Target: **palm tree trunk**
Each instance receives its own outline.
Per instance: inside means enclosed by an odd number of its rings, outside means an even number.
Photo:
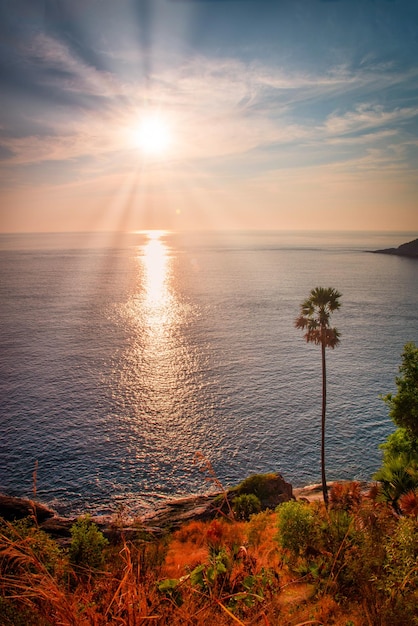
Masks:
[[[321,342],[322,352],[322,409],[321,432],[321,465],[322,487],[324,502],[326,507],[328,507],[328,495],[325,470],[325,428],[326,406],[326,376],[325,339],[324,335]],[[322,330],[323,335],[325,334],[325,329]]]

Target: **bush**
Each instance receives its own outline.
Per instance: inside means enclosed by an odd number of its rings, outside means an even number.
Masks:
[[[235,515],[238,520],[248,521],[252,515],[260,512],[261,508],[261,504],[260,500],[256,495],[252,494],[245,494],[238,496],[234,499],[232,507]]]
[[[90,517],[87,516],[78,520],[71,528],[71,532],[72,540],[70,545],[69,554],[70,561],[73,565],[93,570],[102,568],[104,564],[104,549],[108,544],[108,540],[104,537],[102,533],[92,521]]]
[[[275,519],[273,522],[274,515],[268,510],[254,515],[251,518],[248,525],[248,543],[252,546],[259,547],[264,540],[270,536],[272,530],[274,533],[273,524],[275,524]]]
[[[1,522],[0,527],[1,541],[3,549],[7,546],[9,554],[14,556],[2,562],[2,567],[7,567],[8,571],[22,572],[24,570],[35,572],[40,568],[49,574],[58,576],[62,574],[62,554],[58,546],[46,533],[35,526],[30,518],[26,518],[12,522]]]
[[[386,547],[387,561],[385,565],[386,575],[385,587],[394,590],[411,590],[418,591],[418,522],[412,518],[401,518],[398,523],[393,534],[387,540]]]
[[[418,347],[412,342],[405,344],[402,356],[402,362],[399,368],[399,375],[396,379],[397,391],[396,395],[390,394],[386,395],[383,399],[389,407],[390,411],[390,416],[396,425],[405,429],[414,440],[418,440]]]
[[[357,508],[362,501],[361,487],[360,483],[355,481],[343,483],[334,483],[330,492],[330,505],[331,509],[342,510],[349,512]]]
[[[380,497],[385,501],[391,504],[397,512],[400,512],[399,504],[398,502],[401,497],[409,492],[418,488],[418,463],[412,460],[407,456],[402,454],[398,456],[385,458],[382,467],[374,474],[374,479],[381,483],[381,488]]]
[[[278,515],[278,527],[279,531],[277,537],[280,546],[290,551],[295,557],[305,553],[308,546],[312,543],[315,532],[315,528],[314,517],[309,505],[295,501],[290,501],[280,505],[276,508]]]

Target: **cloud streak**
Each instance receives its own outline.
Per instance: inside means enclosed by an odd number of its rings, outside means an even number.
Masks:
[[[92,68],[75,56],[66,44],[40,33],[21,51],[23,58],[29,58],[26,68],[46,90],[60,92],[62,101],[68,97],[72,107],[76,97],[80,107],[73,110],[72,118],[51,115],[48,107],[33,121],[49,126],[49,132],[29,136],[4,137],[2,143],[6,163],[12,166],[44,161],[64,161],[81,157],[102,158],[117,154],[126,162],[133,156],[128,133],[144,109],[157,108],[166,114],[171,122],[176,140],[176,153],[169,156],[172,161],[196,159],[204,160],[244,154],[286,145],[329,146],[371,143],[388,139],[395,141],[400,129],[417,117],[418,107],[383,106],[370,98],[371,83],[376,86],[376,100],[382,83],[393,84],[408,80],[416,70],[409,70],[402,79],[393,67],[372,66],[353,71],[344,66],[331,67],[324,74],[290,73],[258,63],[246,64],[237,59],[215,60],[199,56],[180,66],[152,75],[147,85],[140,81],[122,81],[115,75]],[[364,101],[356,102],[351,109],[341,111],[329,110],[330,91],[342,94],[354,89],[361,90],[362,86],[367,87]],[[303,116],[296,110],[300,102],[310,103]],[[83,106],[90,100],[96,103],[95,107]],[[315,115],[310,112],[309,107],[315,108]]]

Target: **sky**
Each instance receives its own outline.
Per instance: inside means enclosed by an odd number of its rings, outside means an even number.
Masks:
[[[375,230],[418,231],[418,1],[407,0],[0,0],[0,232],[19,232],[253,229],[268,230]]]

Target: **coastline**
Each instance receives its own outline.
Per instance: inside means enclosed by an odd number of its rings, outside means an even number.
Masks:
[[[92,520],[107,537],[123,533],[124,536],[132,536],[140,531],[148,535],[160,536],[168,531],[176,530],[184,524],[193,520],[208,520],[218,516],[225,502],[238,493],[236,487],[226,492],[219,491],[202,494],[192,494],[184,497],[167,499],[161,505],[146,513],[138,516],[126,516],[122,514],[90,516]],[[24,498],[13,497],[0,492],[0,517],[9,522],[27,517],[32,517],[40,528],[56,539],[64,542],[69,541],[71,535],[70,531],[71,527],[81,516],[60,516],[52,509],[37,501]],[[310,502],[317,502],[322,500],[322,484],[316,483],[293,489],[291,485],[283,481],[285,485],[289,485],[290,489],[286,494],[279,491],[276,506],[282,501],[295,500]],[[360,484],[362,493],[366,494],[373,483],[364,481],[353,481]],[[328,482],[329,490],[336,483],[343,484],[353,482],[349,480]],[[263,506],[263,508],[275,508],[274,503],[272,507]]]

